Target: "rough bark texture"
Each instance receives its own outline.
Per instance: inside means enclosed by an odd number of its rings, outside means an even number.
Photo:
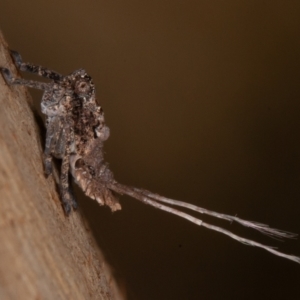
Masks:
[[[42,158],[42,143],[40,139],[40,133],[35,121],[30,105],[32,101],[28,92],[25,88],[7,86],[2,76],[0,75],[0,194],[0,299],[120,299],[107,265],[91,234],[89,229],[80,212],[72,213],[68,218],[64,214],[52,175],[45,179]],[[8,67],[16,75],[16,70],[9,55],[7,46],[0,32],[0,66]]]

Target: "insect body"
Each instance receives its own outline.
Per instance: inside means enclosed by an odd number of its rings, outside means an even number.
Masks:
[[[7,68],[0,68],[2,74],[9,85],[22,85],[43,90],[44,92],[41,104],[41,110],[46,116],[46,139],[44,157],[45,175],[52,175],[52,157],[62,160],[59,186],[62,204],[66,213],[70,213],[72,205],[75,209],[77,205],[71,190],[69,177],[70,173],[75,181],[79,185],[86,195],[95,200],[101,205],[107,205],[114,211],[122,209],[114,193],[128,195],[147,204],[179,216],[199,225],[224,234],[244,244],[262,248],[274,254],[291,260],[300,263],[299,257],[282,253],[269,246],[238,236],[228,230],[204,222],[190,215],[165,204],[181,207],[229,221],[234,221],[244,226],[252,228],[272,237],[283,238],[295,238],[295,234],[271,228],[267,225],[241,219],[237,217],[211,211],[194,205],[164,197],[145,190],[123,185],[117,182],[104,159],[103,152],[103,142],[109,138],[109,129],[106,125],[102,108],[97,104],[94,85],[90,76],[82,69],[77,70],[69,75],[65,76],[43,67],[22,62],[21,56],[16,51],[10,51],[15,63],[19,70],[33,73],[48,78],[52,82],[46,83],[16,78],[15,79]]]
[[[106,184],[113,181],[113,177],[105,162],[104,162],[102,149],[103,143],[109,136],[109,128],[105,125],[103,112],[100,106],[96,104],[95,89],[91,78],[82,68],[67,76],[63,76],[55,72],[41,67],[23,63],[19,54],[15,51],[11,51],[12,56],[16,64],[20,70],[32,72],[53,80],[49,83],[36,82],[20,79],[15,79],[11,77],[9,70],[2,68],[2,72],[10,84],[17,84],[44,90],[44,93],[41,104],[41,110],[46,116],[46,140],[44,156],[45,173],[49,176],[52,172],[52,156],[62,160],[60,182],[60,190],[62,203],[65,211],[68,215],[72,206],[76,208],[77,205],[69,186],[69,173],[72,174],[76,182],[90,198],[95,199],[101,204],[106,204],[114,211],[121,208],[119,203],[112,193],[107,187]]]

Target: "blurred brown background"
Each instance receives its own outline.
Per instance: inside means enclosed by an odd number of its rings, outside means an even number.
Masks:
[[[117,179],[123,183],[145,188],[160,194],[196,204],[209,209],[267,223],[271,226],[300,233],[300,38],[300,1],[155,1],[95,1],[10,1],[0,0],[0,26],[11,48],[19,51],[25,60],[46,66],[65,74],[82,67],[92,76],[96,85],[98,98],[106,114],[106,120],[111,129],[111,137],[105,146],[106,156]],[[131,299],[300,299],[300,265],[274,256],[262,250],[244,246],[224,236],[199,227],[179,218],[157,210],[126,197],[121,198],[123,210],[114,214],[84,196],[78,191],[81,210],[89,220],[99,244]],[[284,252],[300,255],[300,240],[281,243],[231,224],[205,217],[206,222],[213,222],[248,237],[277,246]],[[42,93],[34,91],[33,95],[38,103]]]

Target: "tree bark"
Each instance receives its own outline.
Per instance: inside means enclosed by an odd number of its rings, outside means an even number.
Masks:
[[[80,211],[74,212],[67,218],[64,214],[53,177],[45,178],[44,173],[42,155],[42,144],[39,131],[31,108],[32,100],[26,88],[17,86],[8,86],[0,74],[0,209],[0,299],[120,299],[115,282],[103,257]],[[8,67],[17,77],[17,71],[8,52],[8,48],[0,31],[0,67]]]

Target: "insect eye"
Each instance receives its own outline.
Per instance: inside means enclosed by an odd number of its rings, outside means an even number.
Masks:
[[[85,89],[87,85],[85,82],[81,82],[79,85],[80,90],[81,89]]]
[[[84,159],[79,158],[75,163],[75,169],[79,169],[84,167],[85,165],[84,161],[82,160]]]
[[[89,93],[89,92],[91,88],[90,89],[90,84],[88,82],[84,81],[80,81],[76,83],[75,88],[76,93],[80,95],[81,94],[85,94]]]

